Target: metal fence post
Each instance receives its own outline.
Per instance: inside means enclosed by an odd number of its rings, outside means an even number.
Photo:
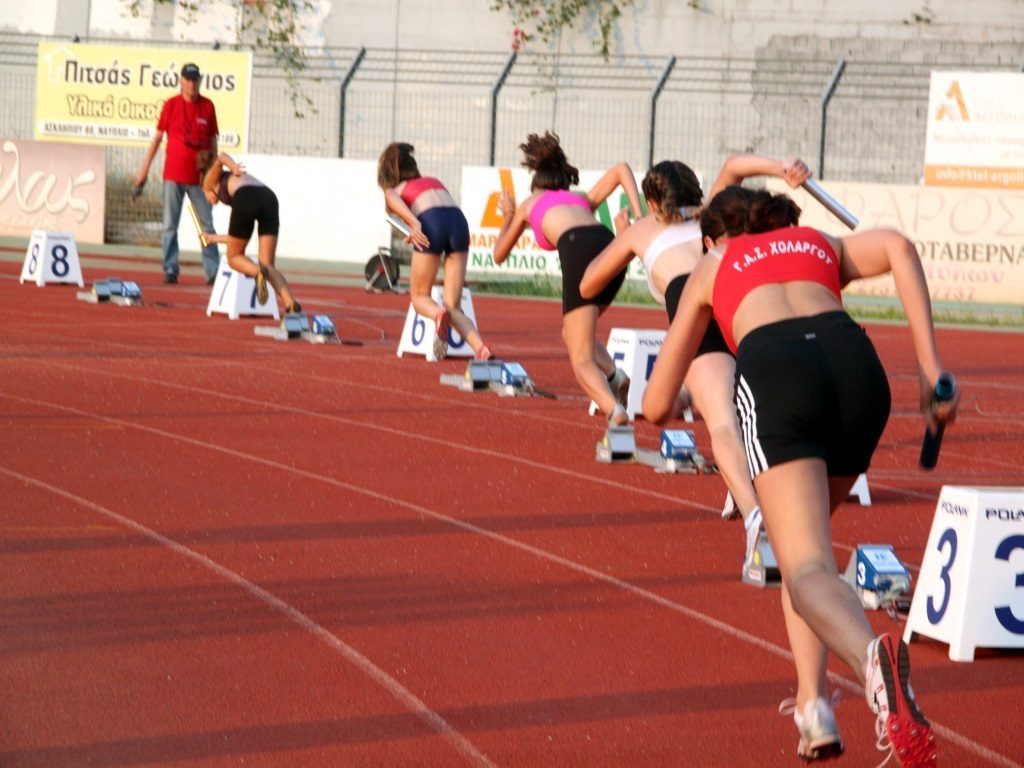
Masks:
[[[489,165],[494,166],[496,153],[496,134],[497,112],[497,105],[499,93],[505,82],[517,58],[517,52],[513,51],[507,60],[503,69],[495,83],[492,89],[491,100],[491,116],[489,150]]]
[[[346,98],[347,90],[365,56],[366,52],[365,47],[360,47],[341,84],[339,114],[340,112],[339,127],[338,156],[344,158],[345,125],[346,121]]]
[[[846,59],[840,58],[833,73],[829,84],[821,98],[818,171],[818,179],[824,179],[824,162],[826,139],[827,110],[830,101],[846,68]]]
[[[653,166],[654,151],[655,145],[656,122],[657,102],[673,70],[677,60],[673,54],[670,59],[652,93],[651,100],[648,167],[649,168]]]

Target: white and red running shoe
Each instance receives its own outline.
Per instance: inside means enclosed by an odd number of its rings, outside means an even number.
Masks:
[[[887,633],[879,636],[868,647],[865,690],[868,703],[877,715],[876,725],[877,749],[887,753],[883,766],[893,757],[901,768],[931,768],[937,765],[937,745],[931,726],[917,707],[914,694],[909,684],[910,665],[907,646],[902,640]]]
[[[843,754],[844,746],[836,724],[833,709],[834,705],[824,698],[820,697],[806,702],[802,710],[797,708],[795,699],[786,699],[780,704],[779,713],[785,715],[791,713],[800,735],[797,752],[798,756],[807,762],[828,760],[836,758]],[[837,703],[835,696],[832,701]]]
[[[433,352],[436,359],[441,360],[446,358],[448,349],[448,338],[451,325],[451,312],[443,306],[435,318],[435,336],[433,342]]]

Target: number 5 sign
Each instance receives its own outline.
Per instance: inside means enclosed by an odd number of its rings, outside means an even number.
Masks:
[[[38,229],[33,231],[26,254],[20,278],[20,283],[31,282],[43,287],[46,283],[76,283],[81,287],[85,287],[73,232],[54,232]]]
[[[642,401],[644,392],[666,334],[665,330],[612,328],[606,347],[617,367],[623,369],[630,379],[626,410],[630,420],[642,413]],[[589,410],[590,415],[597,413],[597,404],[592,401]]]
[[[1024,648],[1024,488],[970,487],[944,486],[940,495],[903,639],[909,643],[916,633],[950,644],[949,657],[956,661],[973,661],[976,648]]]

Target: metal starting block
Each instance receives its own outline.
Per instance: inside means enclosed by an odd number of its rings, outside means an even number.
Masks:
[[[781,587],[781,576],[776,558],[767,537],[766,532],[762,530],[759,534],[758,539],[753,556],[749,564],[745,564],[741,574],[743,583],[764,588],[770,586]]]
[[[846,581],[852,586],[865,608],[872,609],[883,608],[905,613],[909,611],[911,600],[911,574],[896,554],[892,545],[868,545],[862,544],[857,546],[842,577]]]
[[[596,444],[596,460],[604,463],[635,463],[637,459],[637,451],[634,428],[628,424],[621,426],[609,426],[606,431],[601,441]]]
[[[78,291],[77,299],[91,303],[101,303],[108,302],[117,304],[121,306],[132,306],[142,302],[142,293],[137,283],[130,281],[122,281],[118,276],[95,281],[90,291]]]
[[[687,430],[666,430],[661,432],[660,450],[637,449],[636,456],[637,463],[653,467],[657,473],[710,473],[713,469],[696,450],[693,431]]]
[[[254,326],[254,335],[272,338],[283,341],[298,339],[306,340],[312,343],[345,343],[338,337],[336,326],[328,315],[314,315],[312,319],[312,329],[305,314],[301,313],[285,314],[278,326]]]
[[[440,374],[440,383],[467,391],[475,391],[486,389],[497,392],[500,396],[516,396],[540,394],[523,366],[516,362],[509,362],[491,358],[486,361],[471,360],[464,374]]]

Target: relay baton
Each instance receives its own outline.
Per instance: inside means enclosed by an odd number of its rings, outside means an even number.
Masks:
[[[858,226],[859,220],[840,203],[830,195],[812,178],[809,178],[803,182],[801,186],[824,207],[834,215],[845,225],[852,230]]]
[[[936,466],[943,437],[945,424],[938,424],[934,432],[930,429],[930,425],[926,426],[919,461],[920,467],[930,470]],[[956,385],[952,374],[942,373],[937,380],[932,397],[933,404],[947,402],[953,398],[956,391]]]
[[[407,237],[410,235],[410,230],[404,221],[392,215],[387,214],[386,219],[393,227],[403,235]]]
[[[188,200],[188,208],[199,238],[200,242],[203,247],[207,247],[209,243],[203,230],[195,210],[190,199]]]

